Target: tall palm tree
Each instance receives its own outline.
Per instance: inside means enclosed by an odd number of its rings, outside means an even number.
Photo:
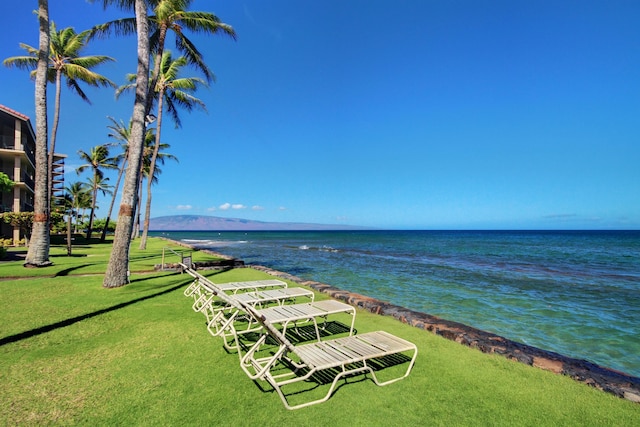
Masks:
[[[38,0],[39,36],[39,46],[35,80],[36,139],[36,159],[34,207],[34,216],[31,237],[31,242],[25,260],[25,266],[45,267],[52,264],[49,260],[49,246],[50,242],[49,225],[49,211],[47,153],[47,99],[46,92],[49,49],[49,17],[47,0]]]
[[[80,216],[80,210],[90,207],[91,203],[91,188],[85,182],[74,182],[65,187],[65,191],[71,202],[72,215],[76,218],[73,222],[75,232],[77,232],[78,224],[78,219]]]
[[[95,176],[88,179],[88,184],[91,189],[96,189],[96,199],[97,197],[97,193],[100,193],[104,196],[113,194],[113,186],[108,183],[109,179],[108,177],[100,176]],[[99,209],[97,202],[93,196],[92,198],[92,202],[95,206],[95,209]],[[95,221],[97,215],[94,212],[92,220]],[[111,160],[113,160],[115,166],[115,158]],[[107,228],[106,224],[103,228]],[[93,230],[93,222],[92,225],[91,223]]]
[[[71,196],[67,193],[65,193],[62,198],[57,200],[57,203],[63,214],[67,216],[66,223],[66,239],[67,255],[70,256],[72,255],[72,220],[74,215],[73,204],[73,200]]]
[[[205,81],[196,77],[182,77],[178,76],[183,67],[187,65],[187,59],[183,57],[173,60],[170,52],[165,50],[160,64],[156,64],[154,68],[159,70],[155,93],[153,95],[158,104],[157,109],[157,121],[155,145],[149,162],[149,175],[155,178],[154,171],[159,151],[164,108],[165,102],[167,111],[171,116],[177,128],[181,126],[177,107],[181,107],[190,112],[195,106],[206,110],[205,105],[202,101],[191,94],[201,85],[206,85]],[[152,195],[151,190],[152,180],[147,180],[147,196],[145,210],[145,218],[143,224],[143,233],[139,249],[146,249],[146,243],[150,216]],[[117,95],[131,88],[135,83],[118,88]],[[130,75],[129,79],[135,81],[135,75]]]
[[[161,172],[157,163],[164,164],[166,160],[173,160],[178,161],[177,157],[166,152],[170,148],[169,144],[159,142],[156,135],[155,141],[151,141],[149,145],[145,150],[145,155],[143,159],[143,164],[141,176],[141,189],[143,179],[146,179],[147,185],[147,195],[145,207],[145,217],[143,225],[143,233],[140,245],[140,249],[146,249],[146,240],[148,232],[148,226],[150,213],[151,197],[151,185],[157,183]],[[138,211],[138,217],[137,226],[139,232],[140,223],[139,216],[141,212],[141,207],[139,204]],[[140,200],[143,198],[140,195]]]
[[[114,83],[107,78],[91,70],[107,61],[115,61],[110,57],[102,55],[81,56],[82,51],[87,47],[90,29],[77,34],[71,26],[58,31],[53,20],[50,25],[50,35],[48,81],[56,84],[53,127],[50,137],[48,161],[49,198],[51,198],[52,186],[52,166],[59,120],[62,80],[64,76],[68,87],[90,105],[90,100],[80,86],[81,82],[93,87],[117,87]],[[27,51],[28,56],[18,56],[5,59],[2,63],[7,66],[33,70],[36,66],[38,50],[21,42],[20,47]]]
[[[78,150],[78,154],[81,160],[87,162],[76,169],[78,174],[90,168],[92,172],[92,202],[87,233],[87,240],[91,238],[98,191],[102,190],[99,185],[103,185],[105,180],[103,169],[116,169],[117,167],[113,158],[109,157],[109,148],[105,145],[99,145],[92,148],[89,154],[82,150]]]
[[[77,218],[79,210],[85,198],[90,197],[88,188],[85,183],[79,182],[75,182],[65,187],[65,192],[63,202],[64,209],[67,216],[67,254],[72,256],[72,229],[74,222],[74,217],[77,230]]]
[[[128,160],[129,166],[126,170],[122,196],[112,250],[103,281],[103,286],[109,288],[122,286],[128,283],[129,261],[129,250],[133,220],[133,211],[137,201],[138,179],[138,173],[140,169],[145,132],[145,119],[147,106],[150,50],[149,45],[149,26],[146,0],[135,0],[135,15],[136,19],[138,63],[136,77],[137,86],[132,118],[133,122],[129,141]],[[121,6],[131,1],[122,0],[117,1],[112,1]],[[112,2],[104,0],[106,5]]]
[[[103,6],[114,5],[122,9],[134,8],[135,18],[108,23],[95,28],[94,34],[108,34],[113,30],[117,33],[130,34],[137,33],[138,68],[136,74],[136,98],[134,106],[132,134],[129,149],[129,164],[125,178],[118,221],[114,238],[113,248],[103,283],[103,287],[117,287],[125,285],[128,280],[128,254],[138,187],[137,175],[140,170],[144,136],[145,118],[151,108],[151,98],[148,93],[153,91],[155,84],[149,85],[149,56],[152,52],[149,39],[149,26],[151,22],[153,33],[159,28],[155,14],[149,19],[146,0],[102,0]],[[198,16],[193,16],[185,21],[178,19],[171,28],[176,32],[178,49],[188,50],[190,56],[202,57],[191,42],[185,37],[181,30],[182,27],[190,29],[195,28],[208,33],[223,31],[235,38],[235,33],[231,27],[221,23],[213,14],[203,12]],[[150,0],[155,10],[162,10],[163,4],[180,6],[172,9],[185,11],[192,0]],[[154,41],[153,45],[159,47],[153,50],[161,57],[164,47],[164,40],[161,46]],[[156,40],[160,40],[160,31]]]
[[[140,218],[144,179],[148,176],[149,172],[150,159],[151,159],[154,147],[155,139],[155,128],[151,128],[147,129],[147,133],[144,144],[141,168],[139,172],[139,185],[138,204],[136,208],[136,213],[132,235],[132,239],[139,238]]]
[[[119,123],[114,119],[109,117],[113,124],[108,127],[112,132],[107,135],[118,142],[106,144],[112,146],[119,145],[122,149],[121,153],[114,157],[115,162],[121,164],[118,168],[118,175],[110,205],[107,215],[106,223],[109,224],[117,193],[119,189],[121,178],[125,170],[127,164],[129,147],[128,141],[130,137],[132,120],[127,127],[121,119]],[[146,162],[145,158],[149,157],[149,153],[155,139],[155,129],[151,128],[146,130],[143,155],[143,162]],[[101,240],[103,243],[106,238],[106,228],[102,232]],[[139,187],[141,182],[140,180]]]
[[[126,127],[123,121],[117,122],[113,117],[107,117],[111,120],[112,125],[106,127],[112,131],[107,136],[116,140],[116,142],[108,144],[113,146],[118,145],[122,148],[122,152],[114,157],[114,161],[120,163],[118,170],[118,174],[106,219],[106,225],[110,223],[111,216],[122,177],[127,163],[128,155],[128,142],[131,134],[132,120],[129,121],[129,125]],[[104,243],[108,227],[104,227],[101,236],[100,241]]]

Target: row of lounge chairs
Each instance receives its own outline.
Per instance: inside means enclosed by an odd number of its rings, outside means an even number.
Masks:
[[[193,298],[192,309],[205,315],[208,331],[214,336],[222,337],[225,348],[230,352],[237,351],[241,368],[251,380],[268,382],[278,394],[287,409],[296,409],[327,401],[333,393],[341,378],[368,372],[376,384],[382,386],[401,380],[409,375],[417,356],[417,347],[412,343],[383,331],[357,334],[354,329],[356,312],[353,306],[334,300],[314,301],[314,292],[300,288],[289,288],[285,282],[278,280],[266,280],[217,284],[184,265],[185,271],[195,279],[184,291],[185,296]],[[289,401],[294,394],[299,399],[323,385],[328,385],[328,391],[321,397],[308,399],[293,405]],[[330,322],[332,314],[351,319],[350,323]],[[392,378],[379,379],[383,371],[392,371]]]

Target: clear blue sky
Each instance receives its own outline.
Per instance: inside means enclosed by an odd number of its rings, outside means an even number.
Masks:
[[[238,40],[190,35],[217,76],[217,82],[199,93],[209,112],[182,113],[183,128],[177,130],[166,120],[162,137],[180,161],[166,164],[154,193],[152,216],[195,214],[269,221],[359,225],[386,228],[465,229],[640,228],[640,3],[636,1],[525,1],[331,0],[324,1],[274,0],[197,1],[190,9],[212,11],[237,30]],[[89,106],[68,91],[63,92],[58,151],[69,154],[67,182],[77,180],[78,151],[107,141],[107,115],[128,121],[132,110],[132,98],[115,99],[110,89],[86,89],[94,105]],[[23,54],[17,43],[37,44],[36,0],[0,4],[1,58]],[[77,31],[129,14],[79,0],[50,0],[50,13],[58,28],[73,26]],[[120,85],[135,66],[135,37],[94,42],[85,53],[111,55],[119,61],[98,70]],[[25,72],[0,66],[1,103],[34,118],[33,85]],[[97,214],[106,216],[106,199]]]

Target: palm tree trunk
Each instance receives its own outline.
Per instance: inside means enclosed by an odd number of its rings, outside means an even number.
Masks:
[[[146,244],[148,233],[151,206],[153,177],[155,172],[155,167],[158,155],[160,144],[163,109],[163,100],[165,92],[162,88],[158,94],[158,113],[154,148],[150,162],[150,166],[147,181],[147,197],[146,201],[142,235],[139,249],[144,250],[146,249]]]
[[[34,206],[34,215],[31,240],[25,262],[25,266],[32,266],[41,267],[51,265],[49,258],[49,246],[50,242],[49,227],[49,214],[47,156],[47,137],[48,133],[47,122],[47,98],[46,94],[49,45],[50,38],[49,25],[48,0],[38,0],[39,10],[39,44],[38,63],[36,73],[35,96],[36,120],[36,164]]]
[[[136,84],[136,94],[132,118],[131,139],[129,149],[129,166],[126,171],[122,197],[118,217],[118,222],[115,233],[113,247],[102,286],[109,288],[123,286],[128,282],[129,250],[133,220],[133,214],[137,199],[138,174],[141,168],[142,152],[144,146],[145,128],[145,113],[147,108],[149,75],[149,46],[147,4],[146,0],[135,0],[135,9],[137,33],[138,59]]]
[[[72,235],[71,231],[72,223],[73,208],[72,207],[68,213],[67,224],[67,255],[70,256],[72,255]]]
[[[120,184],[121,180],[127,160],[126,156],[122,162],[122,164],[119,170],[118,177],[116,182],[113,196],[111,201],[106,220],[105,226],[103,229],[100,240],[101,242],[105,242],[108,227],[110,222],[111,216],[112,211],[114,206],[117,194]]]
[[[94,173],[94,184],[92,198],[92,202],[90,212],[89,223],[86,237],[87,241],[91,238],[94,218],[95,209],[96,205],[97,193],[98,189],[97,188],[97,180],[98,178],[96,173]]]
[[[61,84],[62,74],[61,70],[57,70],[56,75],[56,89],[55,100],[54,115],[53,126],[50,138],[50,144],[48,156],[48,196],[50,204],[52,203],[53,184],[52,179],[53,158],[55,151],[56,138],[59,121],[60,102],[61,92]]]
[[[140,217],[142,198],[143,180],[145,179],[141,173],[140,183],[139,184],[139,188],[138,201],[135,213],[135,218],[136,218],[132,235],[132,239],[136,239],[139,237],[140,227]]]

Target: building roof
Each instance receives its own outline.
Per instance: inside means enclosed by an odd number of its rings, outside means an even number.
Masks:
[[[0,110],[22,120],[27,121],[31,120],[28,116],[21,113],[12,109],[1,104],[0,105]]]

